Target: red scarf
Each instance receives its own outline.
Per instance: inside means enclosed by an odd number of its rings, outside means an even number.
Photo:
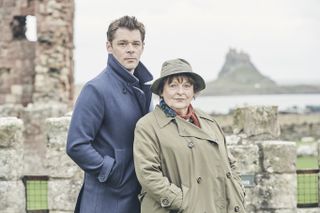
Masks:
[[[197,117],[191,104],[190,104],[188,108],[187,114],[183,116],[178,113],[176,114],[180,117],[186,120],[190,120],[191,122],[192,123],[198,127],[201,128],[199,121]]]

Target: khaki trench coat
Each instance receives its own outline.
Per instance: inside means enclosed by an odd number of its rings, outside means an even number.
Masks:
[[[219,126],[213,118],[205,113],[198,110],[195,111],[201,125],[201,129],[179,117],[167,117],[158,105],[155,110],[139,120],[136,126],[134,144],[134,161],[137,176],[142,188],[139,198],[141,202],[141,213],[171,213],[175,212],[192,213],[218,213],[245,212],[244,205],[244,192],[241,186],[239,177],[235,169],[235,162],[228,153],[226,147],[225,138]]]

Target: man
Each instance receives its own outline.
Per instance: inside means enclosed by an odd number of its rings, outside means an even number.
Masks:
[[[107,36],[108,63],[104,71],[84,86],[77,100],[73,113],[67,140],[67,154],[85,171],[84,183],[78,198],[75,212],[88,213],[140,213],[140,205],[137,196],[141,190],[135,174],[133,160],[133,141],[135,124],[139,118],[149,112],[151,100],[150,82],[153,76],[139,60],[144,49],[145,30],[143,24],[137,21],[135,17],[124,16],[112,22],[109,26]]]

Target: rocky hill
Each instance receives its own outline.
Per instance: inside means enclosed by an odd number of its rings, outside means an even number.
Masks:
[[[274,81],[270,78],[262,74],[255,66],[251,61],[249,56],[247,53],[235,50],[236,49],[230,49],[226,56],[225,62],[216,80],[207,83],[207,87],[202,93],[202,95],[226,95],[249,94],[279,94],[302,93],[320,93],[320,86],[308,85],[302,85],[280,86]]]

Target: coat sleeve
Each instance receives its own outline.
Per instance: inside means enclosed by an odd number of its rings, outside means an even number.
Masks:
[[[169,210],[179,210],[182,205],[182,189],[174,184],[169,182],[168,178],[164,176],[161,168],[160,157],[160,151],[158,142],[156,134],[151,125],[143,125],[139,121],[135,129],[134,148],[134,161],[137,177],[142,187],[146,194],[156,201],[160,206]]]
[[[71,121],[68,132],[66,151],[73,161],[86,172],[96,176],[100,182],[106,182],[114,163],[114,158],[107,155],[103,157],[92,145],[103,120],[104,116],[104,100],[95,87],[89,84],[84,87],[79,96],[73,112]]]

